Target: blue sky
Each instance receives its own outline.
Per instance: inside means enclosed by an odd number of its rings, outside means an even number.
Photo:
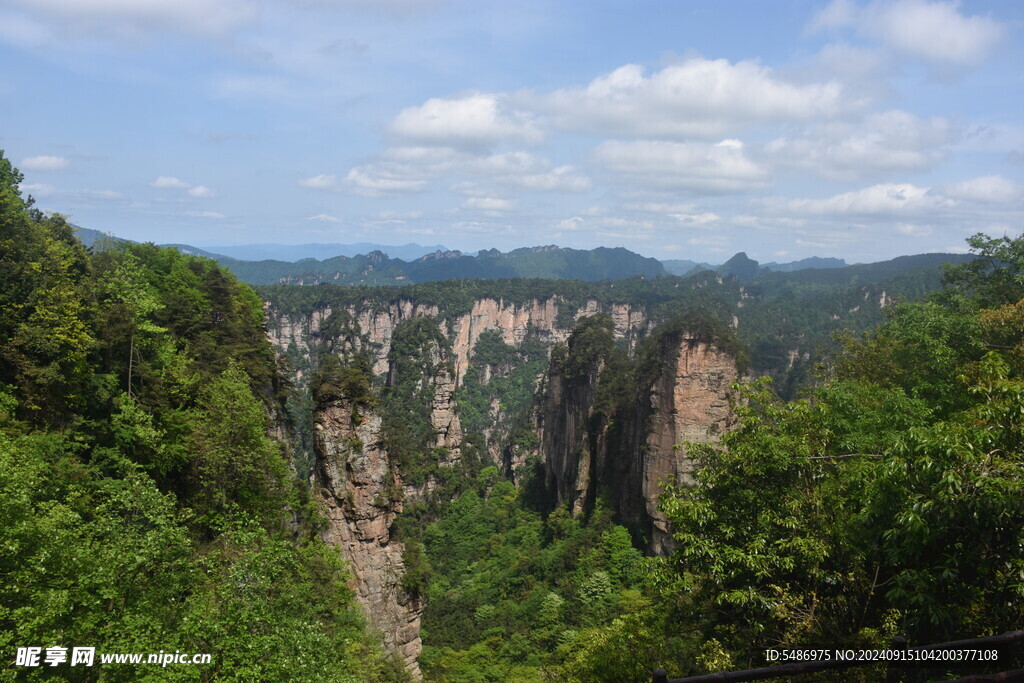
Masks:
[[[742,249],[761,262],[830,255],[865,262],[910,253],[963,250],[964,238],[976,232],[1018,235],[1024,214],[1023,2],[834,1],[830,2],[493,2],[445,0],[0,0],[0,148],[25,174],[24,188],[45,209],[66,213],[78,224],[135,240],[209,245],[324,242],[439,243],[466,251],[548,244],[576,247],[623,246],[650,256],[720,262]]]

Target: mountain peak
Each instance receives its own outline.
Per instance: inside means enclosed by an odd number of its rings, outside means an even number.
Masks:
[[[758,262],[748,257],[745,252],[739,252],[715,270],[724,275],[732,275],[741,281],[748,281],[754,278],[757,274],[759,265]]]

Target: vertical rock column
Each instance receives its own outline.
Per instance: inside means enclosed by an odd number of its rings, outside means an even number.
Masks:
[[[671,550],[673,542],[667,520],[658,508],[658,497],[661,492],[660,482],[671,474],[680,483],[691,482],[695,463],[682,445],[687,442],[694,443],[715,442],[733,423],[735,418],[729,403],[729,387],[738,380],[735,358],[712,345],[684,336],[680,342],[675,363],[668,364],[652,388],[650,396],[650,416],[647,428],[646,448],[641,449],[641,493],[651,525],[650,551],[656,554],[665,554]]]
[[[356,407],[346,399],[335,399],[321,407],[316,413],[315,432],[316,468],[313,477],[314,491],[329,521],[322,535],[324,541],[338,547],[350,565],[353,575],[353,588],[370,624],[381,633],[387,650],[398,654],[416,677],[420,677],[417,660],[421,652],[420,623],[422,608],[402,587],[404,546],[390,538],[390,526],[401,509],[401,483],[396,473],[392,472],[381,439],[381,417]]]

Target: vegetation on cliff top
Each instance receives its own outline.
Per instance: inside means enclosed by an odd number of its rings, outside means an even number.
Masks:
[[[159,669],[161,680],[364,680],[402,676],[367,634],[346,583],[347,572],[336,551],[314,539],[316,524],[305,488],[293,479],[283,444],[267,436],[286,390],[263,330],[262,301],[215,264],[149,245],[124,245],[85,250],[61,215],[45,216],[18,192],[21,176],[0,153],[0,511],[0,650],[13,662],[15,647],[95,647],[97,653],[177,651],[212,654],[211,665]],[[102,669],[104,680],[135,680],[155,674],[145,666],[121,665]],[[46,679],[48,670],[6,667],[0,678]],[[97,667],[81,673],[82,681],[97,675]]]

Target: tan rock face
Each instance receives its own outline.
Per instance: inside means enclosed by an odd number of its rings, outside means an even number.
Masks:
[[[679,482],[691,482],[695,463],[681,444],[715,442],[734,424],[735,418],[729,402],[730,386],[738,380],[735,359],[713,346],[684,337],[675,363],[656,382],[651,393],[649,430],[642,456],[641,495],[652,523],[651,552],[666,554],[673,544],[667,520],[657,507],[662,481],[670,474]]]
[[[452,344],[456,386],[460,385],[477,341],[484,330],[498,330],[506,344],[520,345],[531,328],[543,342],[552,344],[566,342],[571,332],[571,327],[563,328],[557,325],[560,297],[553,296],[546,299],[535,299],[522,305],[488,298],[475,301],[470,313],[455,317],[446,333]],[[434,305],[423,305],[404,299],[391,304],[385,309],[374,308],[369,302],[347,308],[373,349],[375,374],[382,374],[388,371],[387,357],[395,327],[404,320],[421,316],[437,317],[441,311]],[[301,351],[308,353],[310,342],[332,311],[329,307],[318,309],[308,316],[297,318],[276,315],[268,306],[267,312],[272,321],[268,335],[274,345],[284,351],[293,341]],[[644,313],[625,304],[612,304],[606,309],[596,301],[588,301],[575,312],[574,320],[606,311],[615,321],[615,337],[633,340],[650,324]]]
[[[739,379],[734,358],[715,347],[683,334],[660,342],[664,363],[653,385],[642,390],[637,401],[620,404],[611,420],[593,412],[594,392],[600,380],[600,367],[596,367],[587,375],[568,379],[555,372],[548,375],[537,413],[536,427],[547,485],[560,504],[567,504],[575,516],[587,509],[597,491],[608,490],[615,496],[617,512],[622,520],[647,530],[649,537],[648,552],[665,555],[673,544],[668,521],[657,507],[664,480],[671,475],[679,482],[690,482],[696,464],[682,444],[714,442],[733,425],[735,419],[729,402],[730,386]]]
[[[313,477],[315,495],[328,519],[327,528],[321,533],[324,541],[339,548],[352,569],[354,591],[371,626],[382,633],[385,648],[400,655],[417,679],[420,675],[417,661],[422,649],[419,633],[422,606],[402,589],[401,581],[404,574],[403,545],[390,539],[390,526],[401,509],[401,500],[393,500],[401,489],[400,477],[389,466],[387,454],[381,443],[381,417],[371,413],[363,413],[346,400],[335,400],[317,411],[315,426],[316,468]]]
[[[588,428],[597,382],[598,367],[584,377],[568,379],[557,373],[549,376],[546,383],[543,401],[536,415],[536,427],[539,444],[539,454],[543,462],[547,487],[554,493],[559,504],[567,503],[574,516],[581,514],[589,503],[588,494],[591,489],[591,434]]]

